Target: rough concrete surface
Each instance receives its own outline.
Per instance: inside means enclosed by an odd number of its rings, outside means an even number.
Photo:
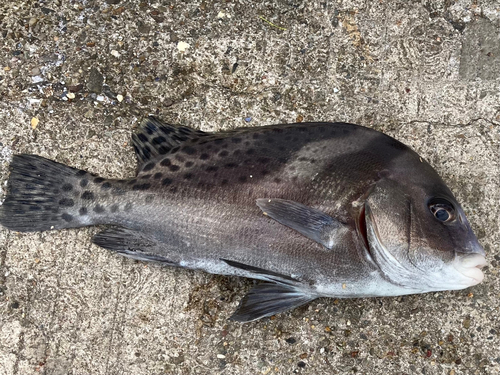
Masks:
[[[23,234],[0,230],[0,374],[450,374],[500,374],[500,148],[500,3],[496,1],[360,1],[258,1],[94,0],[14,0],[0,3],[0,184],[5,191],[9,159],[14,153],[33,153],[108,177],[117,178],[134,175],[135,161],[129,138],[143,116],[154,114],[164,120],[209,131],[237,127],[301,121],[346,121],[376,128],[410,145],[433,164],[461,201],[478,236],[487,251],[489,264],[484,283],[468,290],[402,297],[350,300],[319,299],[302,308],[253,323],[243,324],[227,321],[251,281],[166,268],[125,259],[91,244],[90,237],[98,228]]]

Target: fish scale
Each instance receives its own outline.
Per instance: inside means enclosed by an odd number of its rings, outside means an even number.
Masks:
[[[123,180],[107,179],[33,155],[16,155],[12,160],[6,200],[0,208],[0,224],[12,230],[27,232],[105,224],[112,226],[92,238],[95,244],[130,258],[219,274],[249,277],[265,281],[245,295],[233,319],[240,321],[250,321],[291,309],[322,296],[343,298],[354,297],[390,296],[469,287],[482,281],[481,266],[485,264],[484,253],[456,199],[432,167],[416,153],[400,142],[372,129],[346,123],[310,123],[274,125],[211,133],[163,123],[150,116],[132,138],[138,162],[137,176]]]

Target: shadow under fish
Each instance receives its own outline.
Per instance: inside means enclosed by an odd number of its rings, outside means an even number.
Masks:
[[[413,151],[395,139],[371,129],[347,123],[307,123],[266,126],[211,133],[165,124],[150,116],[132,139],[139,163],[136,177],[124,180],[105,179],[35,155],[17,155],[13,157],[5,202],[0,207],[0,224],[11,230],[29,232],[107,224],[113,226],[94,236],[94,244],[131,258],[226,275],[239,276],[263,280],[244,297],[232,319],[247,322],[295,308],[319,297],[345,298],[401,295],[467,288],[482,281],[485,253],[473,232],[459,203],[433,168]]]

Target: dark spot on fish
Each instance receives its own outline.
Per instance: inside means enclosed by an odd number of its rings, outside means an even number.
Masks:
[[[274,181],[276,183],[280,183],[283,181],[279,178],[275,178]]]
[[[180,162],[184,162],[186,160],[183,156],[179,155],[177,155],[176,154],[175,159]]]
[[[166,158],[164,159],[160,162],[161,167],[162,166],[170,166],[171,164],[171,162],[169,158]]]
[[[162,180],[162,185],[170,185],[173,181],[173,180],[169,178],[166,178]]]
[[[243,175],[239,177],[238,180],[243,183],[247,181],[247,176],[243,176]]]
[[[248,166],[249,165],[253,165],[253,160],[251,159],[248,159],[244,160],[243,164]]]
[[[185,167],[188,168],[192,167],[194,164],[192,161],[189,161],[185,163]]]
[[[235,137],[231,139],[231,142],[237,144],[242,142],[242,139],[238,137]]]
[[[93,200],[94,198],[94,194],[90,191],[85,191],[81,196],[82,199],[87,200]]]
[[[85,207],[81,207],[79,210],[79,214],[82,216],[87,214],[88,212],[87,208]]]
[[[301,161],[308,161],[308,159],[307,158],[302,156],[303,157],[300,157],[296,160]]]
[[[214,143],[217,145],[219,145],[223,143],[224,141],[224,139],[222,138],[218,138],[214,140]]]
[[[59,201],[59,205],[65,207],[70,207],[74,206],[74,202],[73,199],[68,198],[64,198]]]
[[[183,152],[189,155],[194,155],[196,153],[196,149],[190,146],[186,146],[182,148],[182,152]]]
[[[265,176],[265,175],[269,174],[269,171],[267,170],[263,170],[262,169],[261,174]]]
[[[178,145],[177,147],[176,147],[171,150],[171,154],[174,154],[178,152],[180,148]]]
[[[38,205],[31,205],[30,207],[29,205],[29,210],[32,211],[41,211],[42,209],[42,207]]]
[[[282,133],[283,131],[283,129],[279,128],[272,128],[271,131],[275,133]]]
[[[152,128],[154,127],[146,127],[145,129],[148,134],[151,135],[152,135],[154,131],[156,128],[157,127]]]
[[[227,179],[223,179],[221,182],[221,185],[224,186],[228,184],[228,180]]]
[[[138,184],[133,186],[132,190],[137,191],[146,190],[150,188],[151,186],[151,184],[147,183],[143,183],[145,184]]]
[[[143,180],[148,179],[153,175],[149,174],[145,174],[147,175],[142,175],[140,178]]]
[[[146,203],[150,203],[153,202],[154,198],[154,196],[152,195],[148,195],[147,197],[146,195],[145,201]]]
[[[119,208],[118,204],[114,204],[110,207],[110,211],[113,213],[117,212]]]
[[[265,140],[266,143],[274,143],[275,140],[271,137],[267,137]]]
[[[191,173],[187,173],[183,175],[184,179],[188,180],[192,178],[193,176],[193,174]]]
[[[283,152],[284,150],[285,152],[286,148],[285,146],[280,146],[279,145],[278,150]]]
[[[295,182],[296,181],[298,180],[298,176],[294,176],[290,179]]]
[[[146,164],[142,170],[143,171],[148,171],[152,170],[155,166],[155,163],[153,162],[148,162],[150,163]]]
[[[162,177],[162,173],[158,172],[159,173],[154,174],[153,178],[156,180],[161,178]]]
[[[200,159],[203,160],[208,160],[210,157],[208,154],[204,153],[203,152],[200,156]]]
[[[180,168],[179,166],[175,165],[170,165],[169,167],[170,171],[173,171],[174,172],[179,170]]]
[[[174,186],[170,188],[170,193],[175,194],[177,191],[179,189],[175,186]]]
[[[265,157],[261,157],[257,159],[257,162],[260,164],[267,164],[272,160],[269,158]]]
[[[93,209],[93,211],[97,213],[101,213],[105,212],[105,211],[104,207],[100,205],[96,205]]]
[[[53,191],[54,195],[59,195],[60,192],[59,189],[54,189]]]
[[[81,177],[87,174],[87,172],[82,170],[79,170],[75,175],[79,177]]]
[[[52,216],[51,219],[51,221],[58,221],[58,217],[56,216]]]
[[[137,179],[133,179],[128,181],[128,185],[132,185],[136,183],[137,181]]]
[[[216,172],[218,169],[218,167],[216,166],[210,166],[206,168],[206,171],[210,173]]]
[[[73,186],[72,185],[67,183],[68,184],[64,184],[61,189],[65,192],[68,192],[72,190],[73,188]]]
[[[307,131],[307,128],[302,126],[301,127],[297,127],[296,129],[301,132],[303,132]]]
[[[153,137],[152,143],[155,144],[159,145],[160,144],[164,142],[166,142],[166,138],[162,136],[158,136],[154,138]]]
[[[98,184],[103,182],[105,179],[100,177],[98,177],[94,179],[93,182]]]
[[[242,151],[240,149],[236,149],[233,153],[233,155],[236,155],[234,156],[240,155]]]
[[[250,145],[250,141],[245,141],[244,144],[245,146],[249,146]]]
[[[161,146],[157,148],[158,152],[162,155],[167,154],[170,150],[170,148],[169,147]]]
[[[230,163],[226,163],[224,166],[224,167],[229,169],[230,168],[234,168],[238,167],[238,164],[232,162]]]
[[[102,184],[101,187],[102,190],[109,190],[111,188],[111,184],[110,182],[106,182]]]
[[[170,128],[166,127],[161,127],[160,129],[164,134],[168,135],[172,133],[174,131]]]
[[[63,213],[61,217],[63,217],[61,218],[67,222],[71,222],[73,220],[73,216],[69,214],[65,213]]]
[[[147,136],[141,133],[137,135],[138,139],[143,142],[147,142],[148,140]]]
[[[220,157],[224,157],[228,156],[229,152],[228,154],[228,151],[224,150],[222,151],[217,155]]]
[[[252,136],[253,139],[258,139],[260,136],[260,134],[258,133],[254,133]]]

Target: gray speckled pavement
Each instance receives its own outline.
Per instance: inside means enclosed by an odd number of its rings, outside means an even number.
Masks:
[[[403,297],[350,300],[320,299],[286,314],[244,325],[227,320],[252,282],[130,261],[92,245],[90,239],[96,228],[27,234],[12,233],[0,228],[0,374],[315,374],[500,374],[500,7],[498,1],[286,1],[264,2],[240,1],[111,0],[20,0],[0,2],[0,185],[3,190],[12,153],[33,153],[108,177],[122,178],[134,174],[135,160],[129,138],[143,116],[152,113],[167,121],[210,131],[236,127],[300,121],[347,121],[379,129],[411,146],[434,165],[458,197],[489,256],[485,282],[469,290]]]

